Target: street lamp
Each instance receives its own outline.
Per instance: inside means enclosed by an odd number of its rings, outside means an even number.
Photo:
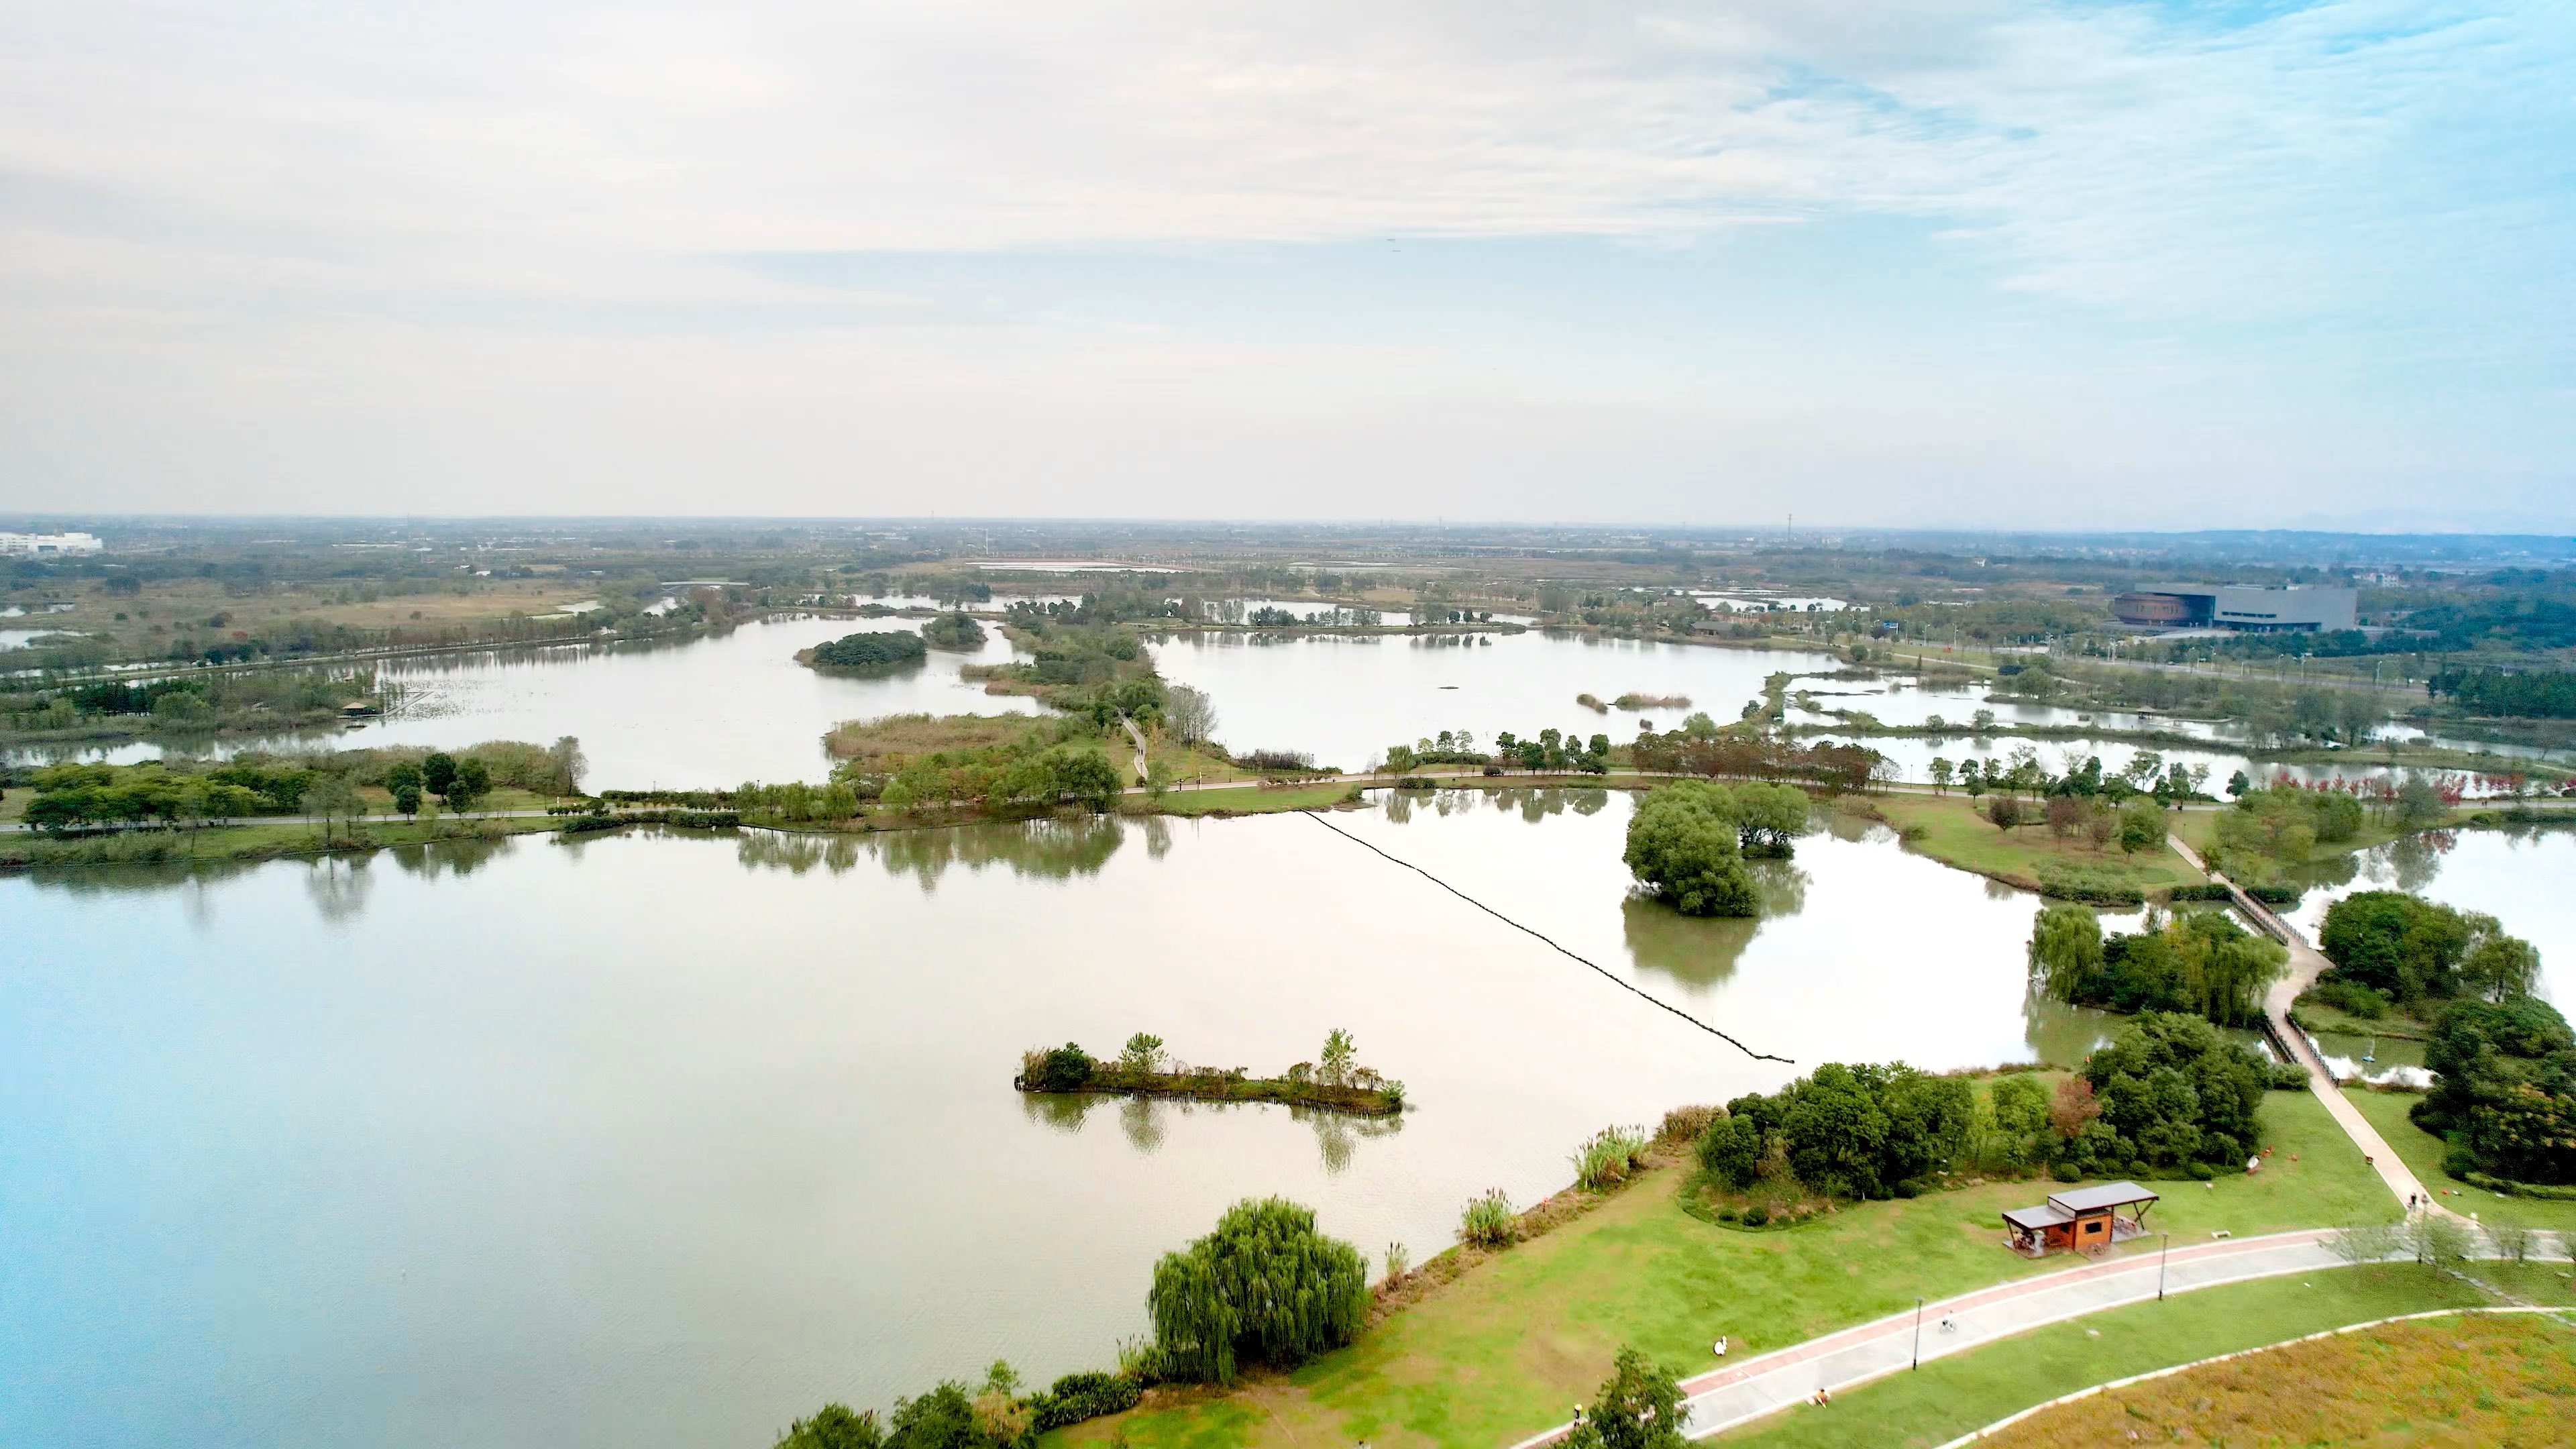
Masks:
[[[2159,1282],[2158,1301],[2163,1301],[2165,1297],[2166,1269],[2170,1246],[2170,1232],[2162,1234],[2163,1242],[2160,1250],[2159,1269]]]
[[[1924,1299],[1917,1297],[1917,1313],[1914,1324],[1912,1369],[1919,1369],[1920,1355],[1920,1335],[1921,1321]]]

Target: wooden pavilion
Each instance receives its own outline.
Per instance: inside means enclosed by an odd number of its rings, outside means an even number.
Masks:
[[[2144,1234],[2143,1217],[2160,1195],[2133,1182],[2123,1181],[2050,1195],[2043,1205],[2004,1211],[2002,1216],[2008,1230],[2007,1247],[2034,1259],[2062,1249],[2093,1253]],[[2122,1216],[2121,1208],[2134,1209]]]

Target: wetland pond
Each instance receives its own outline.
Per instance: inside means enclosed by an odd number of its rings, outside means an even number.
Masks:
[[[2115,740],[2031,740],[2015,727],[2192,728],[2176,721],[1985,701],[1981,690],[1924,690],[1903,679],[1831,679],[1845,666],[1831,654],[1647,642],[1534,630],[1517,633],[1417,635],[1178,633],[1149,642],[1163,677],[1208,691],[1218,710],[1217,737],[1237,750],[1287,749],[1357,772],[1393,744],[1466,729],[1487,747],[1502,730],[1533,737],[1546,727],[1627,741],[1645,720],[1670,730],[1695,710],[1734,720],[1774,672],[1791,672],[1819,705],[1866,710],[1893,725],[1940,715],[1961,732],[1949,738],[1854,736],[1892,759],[1902,780],[1926,781],[1931,757],[2000,756],[2031,742],[2051,768],[2095,754],[2116,770],[2141,748]],[[830,766],[820,738],[838,722],[901,713],[1032,713],[1042,708],[1027,696],[993,695],[959,676],[962,664],[1005,662],[1016,653],[995,627],[976,652],[933,651],[924,662],[869,676],[821,673],[795,663],[795,652],[857,630],[919,630],[920,620],[776,616],[720,633],[666,642],[572,645],[385,660],[377,669],[401,694],[395,713],[359,727],[271,737],[228,737],[200,747],[211,751],[399,744],[451,748],[502,738],[547,743],[567,733],[583,741],[590,788],[704,788],[822,778]],[[2215,739],[2160,751],[2165,760],[2208,766],[2213,791],[2236,769],[2267,780],[2276,770]],[[141,741],[102,749],[29,749],[27,758],[88,757],[128,763],[190,746]],[[1606,701],[1627,693],[1690,698],[1690,706],[1595,712],[1574,702],[1586,692]],[[2379,772],[2357,753],[2352,766],[2290,768],[2302,780]],[[1988,735],[1970,735],[1968,720],[1982,707],[1998,716]],[[1826,715],[1792,710],[1792,722],[1829,725]]]
[[[875,1405],[1006,1356],[1033,1380],[1112,1362],[1119,1338],[1144,1331],[1150,1265],[1243,1196],[1277,1192],[1308,1203],[1380,1268],[1391,1240],[1420,1260],[1448,1245],[1461,1202],[1494,1185],[1525,1206],[1567,1182],[1567,1153],[1593,1129],[1777,1084],[1823,1060],[1903,1058],[1932,1069],[2080,1055],[2104,1034],[2096,1014],[2027,1003],[2022,960],[2034,899],[1906,853],[1876,827],[1813,835],[1765,875],[1770,912],[1758,922],[1691,921],[1631,896],[1618,856],[1632,798],[1603,790],[1380,796],[1332,822],[1497,904],[1612,972],[1797,1067],[1754,1061],[1306,818],[1046,822],[848,837],[636,832],[569,842],[545,837],[187,872],[97,869],[0,880],[13,949],[0,962],[0,1239],[0,1443],[125,1446],[757,1446],[826,1398]],[[1282,1109],[1020,1096],[1009,1084],[1022,1048],[1074,1039],[1098,1051],[1150,1029],[1187,1061],[1268,1071],[1310,1058],[1330,1027],[1352,1029],[1364,1061],[1408,1082],[1413,1108],[1389,1123]]]

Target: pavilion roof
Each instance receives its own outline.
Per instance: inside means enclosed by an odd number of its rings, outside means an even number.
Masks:
[[[2143,1202],[2158,1201],[2161,1195],[2134,1182],[2122,1181],[2050,1195],[2047,1201],[2050,1205],[2070,1214],[2095,1211]]]

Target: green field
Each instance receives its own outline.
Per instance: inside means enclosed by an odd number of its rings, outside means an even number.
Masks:
[[[1353,787],[1347,782],[1327,781],[1319,784],[1281,787],[1249,786],[1217,789],[1169,791],[1157,801],[1148,796],[1127,796],[1127,810],[1136,813],[1186,816],[1267,813],[1328,808],[1342,801]]]
[[[2218,1286],[2055,1324],[1840,1393],[1824,1406],[1802,1405],[1704,1442],[1764,1449],[1916,1449],[1941,1443],[2030,1406],[2090,1385],[2375,1319],[2447,1307],[2483,1306],[2493,1301],[2467,1283],[2410,1264],[2335,1270]],[[2536,1302],[2570,1303],[2569,1284],[2546,1264],[2514,1270],[2488,1264],[2479,1273]]]
[[[2502,1196],[2452,1179],[2441,1169],[2445,1143],[2411,1123],[2406,1113],[2421,1097],[2412,1093],[2385,1093],[2346,1087],[2344,1096],[2365,1116],[2429,1191],[2439,1194],[2456,1191],[2458,1196],[2441,1195],[2442,1203],[2464,1216],[2475,1214],[2483,1220],[2557,1231],[2576,1231],[2576,1202]]]
[[[1711,1339],[1728,1334],[1737,1352],[1770,1350],[1899,1310],[1915,1301],[2066,1266],[2063,1259],[2032,1264],[2001,1247],[2000,1211],[2040,1201],[2054,1183],[1988,1183],[1909,1200],[1847,1205],[1829,1218],[1789,1231],[1743,1232],[1700,1221],[1680,1209],[1677,1169],[1653,1172],[1593,1213],[1502,1254],[1343,1349],[1288,1375],[1249,1381],[1233,1393],[1178,1407],[1153,1406],[1059,1432],[1055,1443],[1104,1442],[1120,1431],[1136,1446],[1345,1443],[1493,1447],[1556,1423],[1597,1385],[1619,1345],[1630,1342],[1686,1370],[1703,1366]],[[2398,1209],[2313,1096],[2274,1092],[2264,1108],[2274,1162],[2258,1177],[2169,1184],[2152,1220],[2184,1240],[2395,1216]]]
[[[1872,796],[1868,802],[1882,818],[1905,835],[1908,847],[1954,867],[2032,889],[2038,889],[2044,864],[2102,873],[2149,891],[2204,879],[2167,846],[2129,857],[2115,846],[2097,851],[2088,841],[2059,840],[2043,825],[2023,825],[2004,832],[1976,813],[1974,802],[1963,794],[1935,795],[1908,791]]]

